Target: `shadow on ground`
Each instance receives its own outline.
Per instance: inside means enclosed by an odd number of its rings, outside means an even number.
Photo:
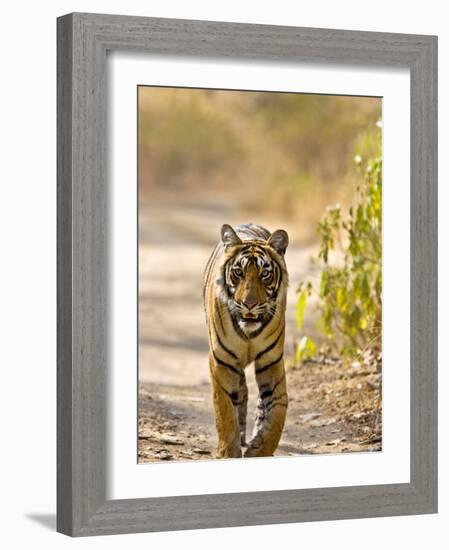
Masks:
[[[56,516],[57,515],[53,514],[30,513],[25,515],[26,518],[39,524],[47,529],[52,531],[56,531]]]

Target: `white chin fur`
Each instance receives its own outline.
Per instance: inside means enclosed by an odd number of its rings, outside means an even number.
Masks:
[[[255,322],[257,323],[251,322],[247,322],[243,320],[239,320],[238,324],[239,324],[240,328],[246,333],[251,333],[256,331],[261,327],[262,323],[260,322]]]

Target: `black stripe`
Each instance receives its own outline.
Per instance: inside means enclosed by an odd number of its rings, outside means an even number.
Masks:
[[[286,376],[285,370],[284,372],[280,379],[276,383],[273,387],[273,393],[277,387],[285,380]]]
[[[274,264],[274,268],[276,272],[275,275],[276,280],[275,281],[272,291],[271,295],[272,299],[276,299],[278,295],[281,284],[282,278],[282,270],[275,260],[273,260]]]
[[[281,400],[282,398],[287,396],[287,394],[285,391],[284,393],[275,397],[273,397],[263,405],[267,408],[273,406],[276,402]]]
[[[271,413],[272,409],[275,407],[283,407],[288,408],[288,404],[279,402],[279,401],[285,397],[287,397],[287,393],[285,393],[273,399],[270,402],[265,404],[260,400],[256,408],[260,411],[259,416],[259,420],[264,420],[267,415]]]
[[[230,299],[234,298],[231,292],[229,282],[230,274],[229,272],[231,268],[231,262],[235,259],[233,258],[232,258],[226,262],[222,268],[222,277],[224,284],[224,288],[227,295],[229,299]]]
[[[225,330],[221,313],[220,304],[217,299],[218,298],[214,298],[214,302],[216,313],[218,317],[223,334],[226,335],[226,331]],[[215,328],[215,324],[214,323],[214,328]],[[217,332],[216,329],[215,330],[215,332]]]
[[[271,410],[275,407],[279,407],[288,408],[288,404],[284,403],[275,403],[275,404],[268,408],[267,411],[267,412],[271,412]]]
[[[256,374],[259,374],[267,370],[281,361],[283,357],[283,351],[280,356],[274,361],[263,367],[259,369],[256,369]]]
[[[276,345],[279,341],[284,331],[284,329],[283,327],[279,334],[275,340],[275,341],[262,351],[257,354],[255,358],[256,361],[261,358],[264,354],[272,350]]]
[[[218,343],[223,350],[236,360],[238,360],[238,359],[237,355],[226,347],[222,342],[220,338],[217,329],[216,331],[215,323],[213,323],[213,326]]]
[[[241,329],[238,323],[238,319],[236,318],[236,314],[230,313],[232,314],[230,314],[233,327],[235,331],[240,338],[244,340],[248,340],[248,338],[244,332]]]
[[[285,379],[285,371],[284,373],[271,389],[268,389],[260,393],[260,398],[263,399],[272,395],[276,389]],[[267,384],[264,385],[260,388],[267,386]]]
[[[259,245],[254,245],[253,248],[252,253],[253,251],[253,256],[259,257],[266,256],[265,249]]]
[[[237,374],[241,375],[241,371],[235,367],[223,361],[217,357],[214,351],[212,351],[213,356],[216,362],[220,365],[225,367],[229,369]]]
[[[214,379],[219,388],[230,398],[234,406],[238,406],[242,404],[244,400],[240,401],[238,400],[239,394],[239,392],[237,391],[228,392],[222,385],[218,380],[215,374],[213,372],[212,374]]]
[[[251,249],[253,245],[251,243],[245,242],[244,246],[241,248],[239,252],[240,256],[245,257],[251,252]]]
[[[213,372],[212,373],[212,374],[216,383],[221,390],[230,398],[234,406],[235,406],[242,404],[238,402],[238,392],[235,391],[230,393],[222,386]]]
[[[280,396],[276,398],[273,398],[273,400],[266,404],[265,409],[265,413],[270,413],[274,407],[278,407],[279,406],[283,407],[288,408],[288,404],[279,402],[279,401],[285,397],[287,397],[287,396],[286,392]]]
[[[243,405],[244,400],[239,400],[239,393],[236,391],[229,394],[228,394],[234,406],[240,406],[242,403]]]
[[[275,282],[273,293],[271,297],[276,298],[279,292],[280,287],[282,282],[284,278],[284,272],[281,266],[275,258],[269,253],[268,253],[273,263],[273,267],[276,272],[276,284]]]

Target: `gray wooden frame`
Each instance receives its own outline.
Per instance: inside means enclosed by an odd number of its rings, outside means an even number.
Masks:
[[[437,37],[428,36],[241,24],[75,13],[58,18],[58,431],[57,530],[75,536],[235,526],[430,513],[437,511]],[[107,312],[107,240],[106,115],[106,54],[107,50],[130,50],[150,53],[209,57],[408,67],[411,73],[411,447],[411,483],[366,486],[119,500],[106,500],[106,442]]]

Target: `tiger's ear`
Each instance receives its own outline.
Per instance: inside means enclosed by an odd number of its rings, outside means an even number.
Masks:
[[[286,231],[280,229],[273,232],[267,242],[268,245],[270,246],[280,254],[284,255],[287,247],[289,243],[288,235]]]
[[[221,239],[225,246],[242,244],[242,242],[234,230],[230,225],[226,224],[224,224],[221,229]]]

